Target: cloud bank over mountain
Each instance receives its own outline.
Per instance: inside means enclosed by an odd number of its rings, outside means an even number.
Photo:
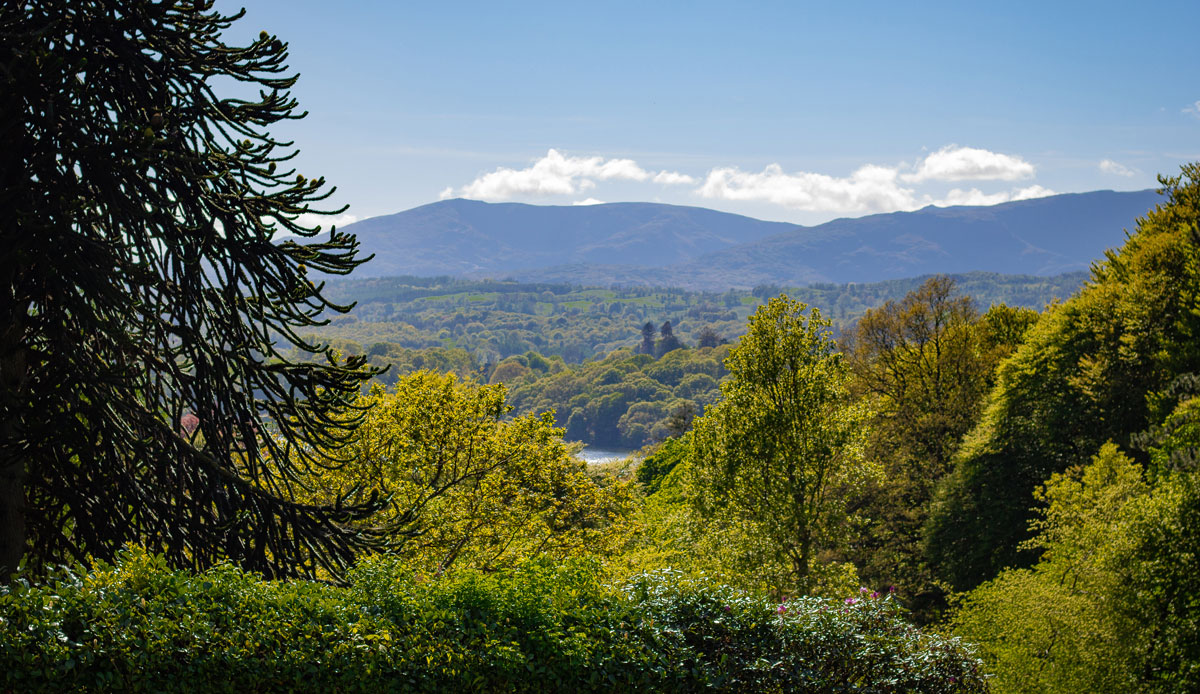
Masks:
[[[441,198],[461,197],[489,201],[506,201],[519,194],[548,195],[572,195],[595,188],[598,181],[621,180],[643,182],[651,179],[654,183],[672,185],[693,182],[690,176],[665,170],[652,175],[631,159],[608,159],[598,156],[583,157],[567,156],[552,148],[546,155],[524,169],[500,168],[479,177],[458,189],[449,186],[442,192]]]
[[[1036,178],[1037,166],[1020,156],[952,144],[921,157],[914,164],[863,164],[845,177],[814,171],[788,171],[779,163],[768,164],[760,171],[747,171],[735,166],[717,166],[702,174],[662,169],[655,171],[630,158],[607,158],[603,156],[573,156],[552,148],[524,168],[500,167],[458,187],[446,187],[440,196],[444,199],[458,197],[495,202],[527,198],[550,199],[589,193],[588,199],[569,201],[578,204],[597,199],[589,195],[606,183],[621,183],[654,188],[688,186],[695,199],[768,203],[786,210],[843,214],[912,211],[931,205],[940,206],[994,204],[1053,195],[1057,192],[1037,183],[1015,188],[1011,183]],[[1002,183],[1001,189],[982,190],[978,185],[967,188],[949,186],[966,181]],[[1107,172],[1118,173],[1115,162],[1106,161],[1100,165]],[[652,190],[643,190],[644,197],[653,197]]]

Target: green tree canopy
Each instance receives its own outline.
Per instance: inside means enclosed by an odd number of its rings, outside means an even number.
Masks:
[[[346,274],[360,263],[354,238],[337,232],[308,242],[322,230],[299,222],[333,191],[321,178],[306,177],[287,166],[297,151],[268,132],[269,126],[302,116],[288,92],[297,78],[287,73],[287,45],[265,31],[247,45],[227,45],[224,35],[240,16],[217,13],[211,1],[36,0],[0,4],[0,206],[9,221],[0,230],[0,393],[0,567],[6,575],[24,554],[35,564],[112,557],[125,542],[139,542],[178,565],[202,567],[226,558],[271,576],[335,569],[362,548],[382,541],[346,530],[345,522],[372,511],[374,506],[310,506],[291,500],[300,472],[319,463],[315,449],[337,450],[357,422],[330,416],[351,404],[372,371],[359,357],[322,365],[289,362],[282,350],[323,351],[296,332],[319,324],[322,310],[342,310],[325,299],[315,273]]]
[[[845,489],[856,484],[856,478],[862,471],[858,458],[860,410],[849,403],[846,366],[819,311],[783,296],[772,299],[752,316],[747,331],[725,361],[731,377],[721,384],[723,400],[707,409],[694,428],[694,486],[701,516],[745,529],[754,557],[747,553],[747,561],[767,560],[785,568],[785,584],[774,587],[780,591],[808,590],[816,551],[830,545],[836,538]]]
[[[1028,536],[1032,490],[1052,475],[1084,462],[1108,439],[1128,450],[1132,436],[1169,415],[1176,399],[1167,396],[1173,380],[1200,371],[1200,165],[1188,164],[1177,177],[1160,177],[1166,200],[1140,220],[1122,248],[1107,253],[1105,261],[1094,266],[1091,280],[1079,294],[1047,311],[1029,331],[1021,347],[999,367],[996,386],[990,394],[980,423],[967,435],[938,494],[925,530],[926,555],[940,577],[958,589],[969,589],[1009,566],[1028,564],[1034,557],[1017,549]]]
[[[867,447],[868,458],[880,462],[883,474],[854,503],[866,525],[854,535],[849,554],[869,584],[896,586],[919,619],[928,619],[942,604],[942,594],[925,565],[921,550],[921,535],[936,484],[945,476],[963,435],[978,421],[985,395],[993,383],[996,364],[1019,344],[1027,327],[1038,319],[1034,311],[997,304],[981,316],[969,297],[958,295],[953,278],[936,275],[900,300],[867,311],[846,340],[853,389],[873,402]]]
[[[1037,532],[1027,545],[1042,552],[1039,560],[1031,569],[1009,569],[970,592],[953,615],[952,626],[957,634],[980,645],[997,692],[1195,692],[1200,685],[1200,524],[1200,398],[1186,398],[1165,421],[1139,440],[1151,455],[1148,469],[1132,460],[1112,443],[1105,443],[1090,464],[1054,474],[1035,493],[1043,503],[1031,528]]]
[[[505,387],[459,380],[453,375],[422,371],[400,378],[390,392],[376,386],[360,403],[366,414],[348,446],[349,460],[337,469],[320,470],[311,482],[313,502],[335,503],[339,497],[366,502],[374,489],[387,493],[388,505],[360,523],[396,538],[395,551],[411,565],[438,572],[464,565],[491,571],[538,556],[560,559],[577,554],[611,554],[625,542],[631,530],[632,502],[629,483],[593,479],[584,463],[571,457],[551,413],[521,415],[508,420]]]

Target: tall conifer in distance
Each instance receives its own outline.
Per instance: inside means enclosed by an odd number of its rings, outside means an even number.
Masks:
[[[669,352],[684,346],[680,340],[673,335],[673,328],[669,320],[666,320],[659,330],[661,337],[656,347],[655,353],[658,358]]]
[[[647,321],[642,328],[642,341],[639,347],[639,353],[655,355],[655,337],[657,330],[652,322]]]
[[[373,511],[374,505],[323,507],[292,502],[300,470],[332,462],[314,451],[339,449],[356,420],[341,415],[374,372],[360,357],[318,364],[289,362],[289,350],[326,351],[299,335],[327,310],[345,311],[324,298],[318,273],[345,275],[362,262],[352,236],[305,226],[298,219],[328,197],[333,189],[288,167],[297,150],[269,135],[268,126],[302,116],[288,92],[297,79],[287,71],[287,45],[265,31],[247,45],[228,45],[225,34],[242,14],[222,16],[208,0],[152,2],[121,0],[20,0],[0,5],[0,206],[6,213],[0,236],[0,573],[7,578],[24,555],[33,566],[88,558],[109,559],[127,542],[142,544],[180,566],[204,567],[227,558],[268,576],[311,575],[321,567],[335,572],[361,548],[383,544],[383,538],[348,532],[345,523]]]

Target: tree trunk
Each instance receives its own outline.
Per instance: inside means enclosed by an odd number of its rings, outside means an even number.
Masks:
[[[19,459],[5,461],[0,470],[0,583],[7,583],[16,570],[24,554],[26,542],[25,505],[24,483],[27,474],[25,460]]]
[[[16,570],[26,548],[25,495],[25,482],[28,475],[28,463],[17,444],[21,436],[20,415],[27,393],[29,374],[27,362],[28,350],[22,342],[25,336],[23,321],[11,315],[6,328],[0,335],[0,583],[7,583]]]

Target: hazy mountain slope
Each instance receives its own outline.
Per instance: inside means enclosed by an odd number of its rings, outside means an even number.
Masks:
[[[389,216],[373,218],[347,226],[343,230],[356,234],[366,251],[378,257],[356,272],[356,276],[467,274],[501,276],[517,271],[573,263],[660,266],[686,262],[711,252],[793,229],[794,225],[771,222],[706,209],[649,203],[616,203],[588,206],[538,206],[514,203],[493,204],[457,199],[434,203]]]
[[[979,271],[1015,274],[1049,275],[1085,269],[1107,249],[1124,243],[1124,230],[1133,228],[1136,220],[1160,199],[1153,191],[1128,192],[1099,191],[1090,193],[1062,195],[990,206],[936,208],[837,220],[812,228],[794,230],[712,254],[673,270],[686,277],[701,279],[716,272],[719,277],[743,276],[748,287],[753,276],[775,283],[798,284],[815,281],[850,282],[876,281],[934,273],[955,273]]]
[[[1096,191],[979,207],[932,208],[833,221],[812,227],[770,222],[699,208],[643,203],[621,203],[574,207],[536,206],[512,203],[494,204],[464,200],[444,201],[346,226],[376,258],[357,272],[355,276],[434,275],[510,278],[528,282],[563,282],[594,285],[649,285],[718,290],[767,284],[800,286],[813,282],[869,282],[935,273],[987,272],[1044,275],[1081,270],[1124,240],[1124,231],[1160,199],[1153,191],[1120,192]]]

